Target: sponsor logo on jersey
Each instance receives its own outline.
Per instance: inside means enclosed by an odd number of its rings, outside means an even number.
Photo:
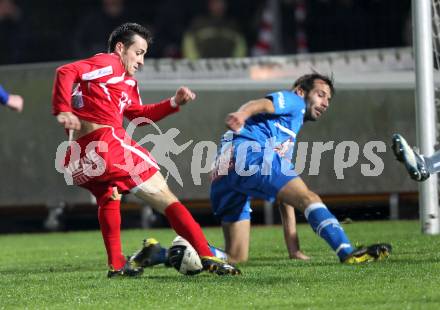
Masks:
[[[113,70],[112,66],[108,66],[86,73],[85,72],[82,76],[82,80],[87,81],[88,81],[100,78],[101,77],[113,74]]]
[[[282,92],[278,92],[279,96],[278,101],[280,109],[284,109],[285,107],[285,100],[284,96]]]

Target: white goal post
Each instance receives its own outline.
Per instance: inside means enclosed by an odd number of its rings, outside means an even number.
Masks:
[[[416,116],[417,138],[421,153],[429,156],[434,153],[434,147],[436,143],[436,110],[434,96],[434,55],[433,36],[434,42],[438,39],[435,35],[436,29],[437,8],[439,0],[412,0],[413,48],[414,46],[416,77]],[[440,233],[438,194],[438,184],[437,175],[433,175],[426,181],[419,184],[419,194],[420,218],[422,226],[422,232],[426,234],[433,235]],[[435,13],[434,18],[432,13]]]

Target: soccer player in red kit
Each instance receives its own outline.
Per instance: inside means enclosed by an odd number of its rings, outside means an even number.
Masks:
[[[144,27],[134,23],[127,23],[118,27],[111,33],[108,43],[108,53],[98,54],[90,58],[63,65],[57,68],[52,97],[53,113],[60,124],[72,134],[73,141],[67,152],[65,162],[72,170],[73,183],[87,189],[96,197],[98,205],[98,218],[108,257],[109,277],[124,275],[130,276],[141,274],[142,265],[134,259],[126,259],[122,253],[120,234],[120,193],[133,193],[166,216],[170,224],[177,234],[188,240],[200,255],[205,270],[219,274],[240,274],[239,270],[214,256],[199,225],[187,210],[170,190],[161,174],[154,158],[143,148],[138,145],[128,135],[123,127],[123,117],[133,120],[140,117],[147,118],[152,121],[158,121],[168,115],[178,111],[179,107],[194,99],[196,95],[187,87],[180,87],[173,97],[154,104],[142,105],[137,83],[134,74],[142,66],[151,38],[149,31]],[[78,85],[73,89],[74,84]]]

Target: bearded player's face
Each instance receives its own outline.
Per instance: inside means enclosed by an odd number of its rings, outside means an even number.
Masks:
[[[322,80],[318,79],[314,81],[314,87],[307,95],[305,99],[306,103],[306,114],[305,116],[306,120],[316,121],[328,108],[330,103],[331,97],[331,91],[329,85]]]
[[[133,35],[133,43],[128,48],[120,42],[121,46],[117,47],[117,52],[120,56],[123,64],[126,71],[127,75],[132,76],[143,66],[144,62],[144,57],[146,53],[148,48],[148,44],[145,39],[144,39],[138,35]]]

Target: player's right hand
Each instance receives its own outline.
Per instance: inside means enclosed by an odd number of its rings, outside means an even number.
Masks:
[[[240,111],[236,111],[238,112],[235,112],[228,114],[225,121],[228,128],[232,130],[237,132],[238,131],[243,127],[247,117],[246,113]]]
[[[56,117],[58,122],[62,125],[63,125],[65,129],[70,129],[79,130],[81,127],[80,119],[71,112],[60,112]]]
[[[177,89],[175,95],[174,94],[174,99],[177,105],[182,106],[180,105],[184,105],[190,101],[194,100],[196,98],[196,94],[187,87],[182,86]]]

